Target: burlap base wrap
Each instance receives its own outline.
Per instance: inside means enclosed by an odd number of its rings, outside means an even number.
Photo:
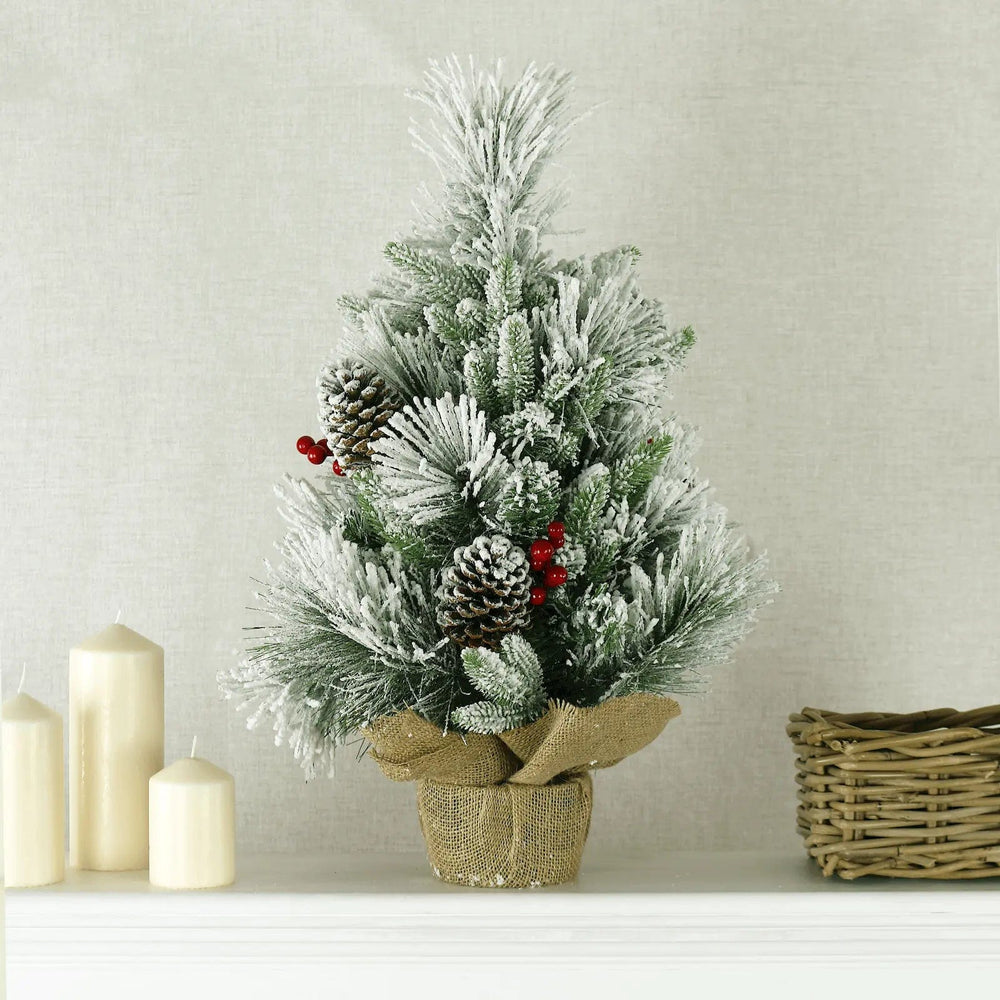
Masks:
[[[650,743],[681,710],[673,699],[637,694],[608,701],[590,709],[552,702],[546,715],[527,726],[494,735],[446,733],[411,710],[377,720],[364,733],[372,744],[370,754],[390,779],[418,782],[418,812],[434,874],[445,881],[475,886],[510,887],[556,884],[573,879],[577,874],[590,822],[592,793],[589,770],[611,766]]]

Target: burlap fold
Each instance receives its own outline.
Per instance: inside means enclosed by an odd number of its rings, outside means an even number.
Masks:
[[[551,701],[547,714],[529,725],[495,735],[443,732],[436,726],[410,710],[375,721],[363,734],[372,742],[370,754],[390,779],[418,781],[418,810],[432,868],[442,880],[468,885],[517,887],[565,882],[576,876],[590,823],[592,788],[588,770],[612,766],[650,743],[681,710],[672,699],[636,693],[586,709]]]
[[[495,736],[455,732],[442,733],[441,729],[411,710],[380,718],[363,732],[372,745],[369,754],[389,778],[396,781],[407,781],[427,778],[458,785],[489,785],[501,782],[515,773],[520,766],[518,758]]]

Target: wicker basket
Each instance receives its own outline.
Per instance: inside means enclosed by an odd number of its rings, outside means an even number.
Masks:
[[[999,705],[960,713],[950,708],[903,715],[879,713],[841,714],[806,708],[791,717],[787,730],[798,754],[798,829],[811,856],[815,858],[825,874],[850,879],[871,875],[911,878],[964,879],[1000,875],[1000,709]]]

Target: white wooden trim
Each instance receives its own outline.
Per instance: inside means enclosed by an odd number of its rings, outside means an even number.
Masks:
[[[582,879],[569,887],[518,891],[462,889],[435,881],[418,855],[264,856],[242,859],[238,883],[230,889],[180,893],[152,889],[142,873],[72,873],[61,886],[6,892],[8,996],[107,1000],[218,997],[245,998],[325,997],[352,988],[374,999],[406,986],[412,997],[440,997],[459,987],[471,998],[537,996],[545,983],[550,996],[632,992],[628,998],[663,995],[666,984],[738,986],[742,996],[773,995],[777,977],[843,976],[866,970],[865,992],[882,976],[895,989],[910,976],[926,987],[936,983],[950,988],[1000,974],[1000,880],[953,883],[870,880],[851,883],[825,880],[798,854],[668,853],[657,859],[585,859]]]

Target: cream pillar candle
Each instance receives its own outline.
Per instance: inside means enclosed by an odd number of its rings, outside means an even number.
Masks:
[[[150,841],[149,846],[149,878],[152,885],[172,889],[197,889],[230,885],[235,879],[235,789],[233,776],[209,762],[195,757],[193,745],[191,757],[179,760],[152,777],[149,782]]]
[[[130,870],[148,867],[148,780],[163,767],[164,713],[163,648],[121,624],[114,624],[71,650],[69,685],[70,863],[76,867],[95,870]]]
[[[2,708],[3,842],[4,878],[7,887],[24,887],[50,884],[64,880],[64,829],[63,720],[56,712],[19,690],[18,694],[4,703]]]

